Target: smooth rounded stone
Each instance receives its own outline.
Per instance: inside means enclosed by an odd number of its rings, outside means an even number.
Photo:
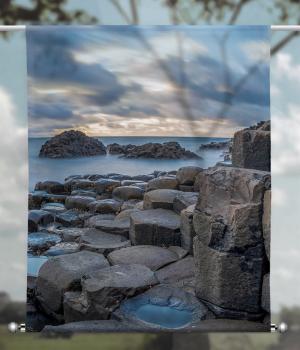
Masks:
[[[89,208],[89,204],[96,200],[92,197],[78,196],[68,196],[66,199],[65,205],[67,209],[73,209],[84,210],[88,210]]]
[[[47,233],[48,232],[33,232],[28,235],[28,246],[30,250],[35,251],[40,251],[48,249],[51,246],[61,242],[61,239],[59,235]]]
[[[186,166],[188,167],[183,167],[178,170],[176,174],[176,178],[179,184],[182,185],[193,185],[195,181],[196,176],[203,170],[202,168],[195,166]]]
[[[135,208],[137,204],[141,202],[139,199],[130,199],[132,200],[124,201],[121,207],[121,211],[124,211],[129,209],[133,209]]]
[[[188,251],[179,246],[169,246],[168,249],[173,252],[177,255],[179,259],[181,259],[187,255],[188,253]]]
[[[131,176],[129,175],[119,174],[115,174],[110,176],[109,175],[110,179],[121,181],[130,180],[131,180]]]
[[[111,266],[107,268],[95,271],[84,276],[81,281],[83,293],[86,298],[87,304],[88,306],[97,310],[99,314],[99,319],[104,319],[109,317],[112,311],[114,311],[119,305],[121,301],[136,294],[143,292],[157,283],[157,280],[153,272],[145,266],[136,264],[132,264],[130,265],[119,265]]]
[[[56,194],[64,194],[65,192],[65,190],[64,185],[59,182],[55,181],[46,181],[42,182],[38,182],[36,185],[34,190],[37,191],[46,191],[47,193]]]
[[[131,242],[136,245],[152,245],[161,246],[180,245],[180,217],[172,211],[164,209],[151,209],[132,213],[130,221],[130,233],[129,233]]]
[[[84,157],[100,155],[106,155],[106,149],[102,142],[95,138],[87,136],[82,132],[78,130],[68,130],[70,131],[65,131],[51,138],[42,145],[39,155],[39,157],[56,158],[65,158]]]
[[[153,190],[146,193],[145,192],[144,199],[143,208],[146,209],[158,209],[156,208],[168,209],[173,210],[173,204],[176,197],[181,194],[181,191],[168,189],[156,189],[158,190]]]
[[[101,179],[95,182],[95,189],[98,194],[109,193],[111,193],[112,192],[114,188],[118,187],[122,184],[121,183],[119,180],[107,179]]]
[[[62,311],[63,293],[73,287],[78,286],[83,275],[90,273],[97,270],[99,271],[104,268],[109,266],[108,262],[102,254],[94,253],[86,251],[81,251],[81,252],[54,257],[48,260],[40,269],[37,281],[37,297],[45,312],[50,315],[54,316]]]
[[[71,196],[76,196],[87,197],[91,197],[96,198],[97,194],[95,192],[87,190],[74,190],[71,192]]]
[[[124,219],[130,219],[131,214],[140,210],[137,209],[135,208],[131,209],[127,209],[120,212],[116,217],[117,220]]]
[[[137,183],[133,186],[138,187],[144,192],[147,190],[148,183],[146,182],[139,182],[141,183]]]
[[[36,278],[38,275],[40,269],[45,262],[49,260],[48,259],[46,256],[28,256],[27,259],[27,276],[34,277]]]
[[[130,222],[130,218],[122,218],[124,219],[104,220],[97,220],[95,227],[96,228],[103,231],[114,234],[121,235],[127,238],[129,237]]]
[[[134,180],[138,180],[143,182],[147,182],[155,178],[155,176],[151,174],[147,175],[140,175],[132,176],[133,181]]]
[[[69,210],[68,210],[61,214],[58,214],[56,217],[56,221],[64,226],[81,226],[82,224],[82,220],[79,215],[79,213],[77,210],[73,209]]]
[[[94,215],[87,219],[84,224],[85,227],[94,227],[96,226],[98,221],[107,220],[114,220],[116,216],[117,215],[113,214],[109,213],[111,214],[100,214]]]
[[[111,252],[115,250],[127,247],[131,245],[130,241],[123,236],[108,233],[95,229],[90,229],[84,233],[80,238],[80,250],[87,250],[96,252],[104,254],[105,256]]]
[[[87,179],[78,179],[73,181],[71,187],[72,191],[77,190],[94,190],[95,188],[95,182]]]
[[[31,206],[32,204],[32,208],[36,209],[40,209],[40,208],[43,203],[47,203],[51,202],[60,203],[64,204],[66,199],[67,195],[59,194],[50,194],[44,191],[34,191],[29,194],[29,202]]]
[[[186,192],[182,193],[182,192],[178,194],[174,200],[174,204],[173,207],[175,212],[179,214],[181,213],[181,211],[192,205],[194,205],[196,204],[198,200],[199,194],[198,192]]]
[[[147,191],[149,191],[159,189],[178,189],[178,182],[176,178],[168,176],[163,176],[151,180],[148,182]]]
[[[54,216],[50,213],[48,211],[42,210],[30,210],[28,216],[28,231],[30,232],[34,232],[38,230],[39,226],[43,226],[45,227],[50,224],[54,221]]]
[[[194,258],[191,256],[187,256],[187,257],[172,263],[156,271],[156,276],[158,279],[160,283],[162,283],[173,284],[182,282],[187,279],[192,278],[194,278],[195,274],[195,267]]]
[[[170,329],[178,329],[191,330],[202,320],[211,317],[208,308],[193,295],[179,288],[175,288],[168,285],[159,285],[150,289],[144,293],[128,299],[121,303],[120,307],[115,314],[120,320],[129,321],[135,324],[143,325],[147,329],[159,330]]]
[[[133,264],[138,264],[146,266],[154,271],[174,261],[178,260],[177,254],[165,248],[155,246],[145,245],[138,245],[114,251],[109,254],[107,258],[112,265]]]
[[[43,255],[50,257],[53,256],[57,256],[62,255],[75,253],[79,251],[79,244],[72,242],[73,243],[67,242],[61,242],[63,243],[59,243],[49,248]]]
[[[65,212],[67,210],[64,205],[65,204],[59,203],[46,203],[42,205],[41,209],[49,212],[55,215],[61,213]]]
[[[271,190],[267,190],[264,195],[263,206],[263,213],[262,222],[263,234],[265,249],[269,262],[270,260],[270,244],[271,239],[270,235],[271,225]]]
[[[181,211],[180,216],[180,221],[181,243],[181,247],[186,250],[191,254],[193,254],[193,238],[194,238],[196,234],[193,223],[193,217],[195,209],[195,205],[191,205]]]
[[[81,228],[73,227],[71,228],[60,228],[55,230],[55,233],[61,236],[63,241],[66,242],[77,242],[81,236],[85,234],[88,230],[88,228]]]
[[[121,186],[127,186],[134,185],[138,183],[143,183],[142,181],[136,180],[124,180],[122,181],[121,182]]]
[[[93,212],[94,213],[104,214],[115,213],[119,212],[121,208],[122,202],[119,201],[114,199],[105,199],[101,200],[98,200],[89,204],[89,210]]]
[[[122,186],[120,187],[116,187],[113,191],[112,193],[113,197],[118,198],[123,200],[138,199],[143,199],[143,195],[144,191],[140,188],[136,186]]]

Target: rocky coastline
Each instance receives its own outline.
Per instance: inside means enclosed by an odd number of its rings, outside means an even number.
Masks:
[[[271,183],[270,172],[254,168],[257,160],[258,168],[262,167],[262,155],[257,154],[256,159],[251,159],[251,169],[236,164],[237,145],[244,147],[243,156],[248,159],[249,138],[235,134],[232,151],[233,164],[203,169],[196,166],[188,166],[169,172],[157,172],[132,176],[114,173],[102,174],[70,175],[63,183],[48,181],[37,183],[34,191],[29,194],[28,237],[28,251],[30,262],[28,273],[28,307],[27,316],[28,330],[56,332],[85,330],[108,331],[168,331],[178,329],[188,331],[205,329],[206,325],[224,330],[233,328],[237,331],[248,328],[256,331],[269,330],[270,303],[269,296],[270,250],[270,209]],[[150,305],[154,311],[163,306],[171,312],[172,318],[180,320],[184,311],[183,324],[170,327],[147,322],[147,314],[139,311]],[[252,149],[258,139],[261,143],[262,126],[250,131],[259,135],[252,135]],[[264,153],[266,168],[270,154]],[[40,269],[31,268],[40,264]],[[241,138],[245,144],[239,144]]]

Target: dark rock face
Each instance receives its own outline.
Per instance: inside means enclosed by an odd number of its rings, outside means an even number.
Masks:
[[[270,171],[271,157],[271,142],[270,121],[268,121],[246,129],[236,132],[234,136],[232,151],[232,162],[233,166],[237,167]]]
[[[66,131],[60,134],[53,137],[44,144],[41,149],[39,155],[40,157],[55,158],[63,158],[82,157],[100,155],[105,155],[106,151],[105,147],[102,142],[96,139],[89,137],[83,133],[79,131],[72,130],[70,131]]]
[[[194,252],[196,268],[196,295],[210,304],[210,308],[220,317],[254,319],[263,313],[261,309],[261,289],[264,273],[269,268],[265,256],[265,249],[262,228],[263,202],[264,194],[270,187],[270,173],[254,170],[229,167],[215,167],[199,173],[200,196],[193,217],[193,223],[196,234],[194,241]]]
[[[227,141],[217,142],[211,142],[207,144],[203,144],[200,146],[200,150],[214,150],[225,149],[229,149],[231,145],[231,140]]]
[[[31,210],[30,212],[29,210],[28,221],[28,231],[30,232],[34,232],[38,230],[39,226],[46,226],[54,221],[54,217],[52,214],[47,211],[43,210]]]
[[[120,154],[126,158],[144,158],[167,159],[184,159],[201,158],[198,155],[180,146],[179,142],[166,142],[161,144],[159,143],[149,143],[141,145],[127,145],[123,146],[118,144],[112,144],[107,146],[109,153],[114,154]]]

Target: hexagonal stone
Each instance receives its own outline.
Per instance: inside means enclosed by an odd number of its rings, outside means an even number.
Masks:
[[[79,241],[79,238],[86,233],[89,229],[87,228],[69,227],[71,228],[61,228],[61,227],[57,229],[54,232],[62,237],[62,240],[65,242],[75,242]]]
[[[178,260],[177,254],[165,248],[155,246],[145,245],[138,245],[114,251],[109,254],[108,257],[109,262],[113,265],[132,264],[138,264],[146,266],[154,271],[174,261]]]
[[[176,178],[169,176],[163,176],[151,180],[148,182],[147,191],[149,191],[157,189],[177,189],[178,187],[178,182],[176,179]]]
[[[113,197],[118,198],[123,200],[138,199],[143,199],[143,195],[144,191],[140,188],[136,186],[123,186],[114,188],[112,193]]]
[[[182,193],[181,191],[168,189],[156,189],[158,190],[153,190],[146,193],[145,193],[144,197],[144,201],[143,208],[146,209],[158,209],[156,208],[168,209],[172,210],[175,198]]]
[[[136,245],[152,245],[161,246],[180,245],[180,217],[172,211],[164,209],[151,209],[132,213],[130,221],[130,240]]]
[[[95,182],[85,179],[80,179],[73,181],[73,182],[71,187],[72,191],[77,190],[93,190],[95,187]]]
[[[116,215],[111,213],[107,214],[100,214],[94,215],[85,220],[84,226],[87,227],[95,227],[98,221],[105,220],[114,220],[116,217]]]
[[[56,194],[61,194],[65,193],[64,185],[59,182],[55,181],[46,181],[42,182],[38,182],[35,187],[35,191],[46,191],[47,193]]]
[[[71,196],[75,196],[90,197],[96,198],[97,194],[95,192],[88,190],[74,190],[71,192]]]
[[[128,218],[122,218],[124,219],[106,220],[98,220],[95,224],[95,228],[96,228],[105,232],[111,233],[114,234],[121,235],[127,238],[129,237],[130,219]]]
[[[187,279],[192,278],[194,278],[195,274],[195,267],[194,258],[190,256],[187,257],[172,263],[156,271],[156,276],[158,279],[160,283],[174,284],[182,282]]]
[[[178,170],[176,175],[176,179],[177,179],[179,184],[182,185],[193,185],[195,181],[196,176],[203,170],[202,168],[195,166],[186,166],[188,167],[183,167]]]
[[[61,242],[61,239],[59,235],[49,233],[42,231],[40,232],[34,232],[29,234],[28,237],[28,246],[31,251],[41,251],[46,250],[53,245],[57,244],[57,243]]]
[[[114,199],[105,199],[101,200],[98,200],[89,204],[89,210],[93,212],[93,213],[106,214],[119,212],[122,204],[123,203]]]
[[[74,209],[70,209],[72,210],[68,210],[56,216],[56,221],[64,226],[81,226],[83,223],[82,218],[80,218],[80,214],[79,214],[78,210]]]
[[[108,233],[95,229],[90,229],[84,233],[80,238],[80,246],[81,250],[87,250],[92,251],[106,255],[116,250],[127,247],[131,245],[130,241],[123,236],[115,234]]]
[[[115,187],[116,187],[120,186],[121,182],[117,180],[109,179],[101,179],[95,182],[95,187],[96,191],[98,194],[107,193],[111,193]]]
[[[180,193],[175,197],[173,205],[173,208],[176,213],[180,214],[182,210],[183,210],[192,205],[196,204],[198,200],[199,194],[198,192],[183,192],[179,191]]]
[[[108,262],[103,255],[86,251],[76,253],[58,256],[48,260],[40,269],[37,281],[37,297],[44,310],[50,315],[55,316],[62,311],[63,295],[64,292],[77,284],[78,285],[83,275],[90,273],[96,270],[100,271],[103,268],[109,266]]]
[[[49,257],[75,253],[79,251],[79,244],[72,242],[73,243],[67,242],[62,242],[50,247],[46,252],[45,250],[44,255]]]
[[[193,224],[193,218],[195,207],[195,205],[191,205],[181,211],[180,218],[180,222],[181,242],[181,246],[191,254],[193,254],[193,239],[196,234]]]
[[[95,198],[91,197],[81,196],[68,196],[66,199],[65,205],[67,209],[73,209],[84,210],[88,210],[91,203],[95,201]]]
[[[42,210],[30,210],[28,214],[28,231],[30,232],[34,232],[38,230],[39,226],[46,226],[53,222],[54,220],[54,216],[50,213],[48,211]]]
[[[55,215],[61,213],[65,212],[67,210],[64,205],[65,204],[59,203],[46,203],[42,205],[41,209],[49,212]]]

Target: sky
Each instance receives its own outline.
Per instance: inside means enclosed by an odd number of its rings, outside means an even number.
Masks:
[[[79,129],[91,136],[197,136],[232,137],[235,131],[270,118],[269,93],[269,30],[265,27],[232,27],[225,32],[223,27],[214,28],[186,26],[179,28],[172,26],[145,26],[140,28],[129,26],[106,26],[81,29],[61,27],[35,27],[27,30],[27,56],[29,87],[29,137],[40,137],[53,135],[68,129]]]
[[[273,312],[278,312],[281,306],[299,305],[300,285],[300,247],[299,232],[300,164],[300,149],[299,145],[300,133],[300,104],[299,100],[300,78],[300,39],[295,39],[271,59],[271,103],[272,137],[272,224],[271,255],[271,307]],[[0,231],[0,289],[9,292],[13,299],[25,301],[26,291],[26,264],[27,206],[28,173],[27,150],[26,57],[25,32],[13,34],[8,40],[0,38],[0,109],[2,134],[0,140],[0,216],[1,220]],[[143,15],[141,19],[143,24],[168,24],[168,17],[162,8],[157,8],[159,1],[154,1],[155,6],[148,7],[150,1],[146,1],[140,10]],[[271,15],[260,8],[254,2],[242,12],[239,23],[274,23]],[[120,24],[120,17],[111,9],[107,10],[96,6],[97,1],[85,1],[84,6],[94,14],[105,19],[105,23],[113,23]],[[82,0],[72,0],[72,6],[83,5]],[[272,42],[277,38],[284,33],[272,33]],[[109,1],[103,0],[102,4]]]

